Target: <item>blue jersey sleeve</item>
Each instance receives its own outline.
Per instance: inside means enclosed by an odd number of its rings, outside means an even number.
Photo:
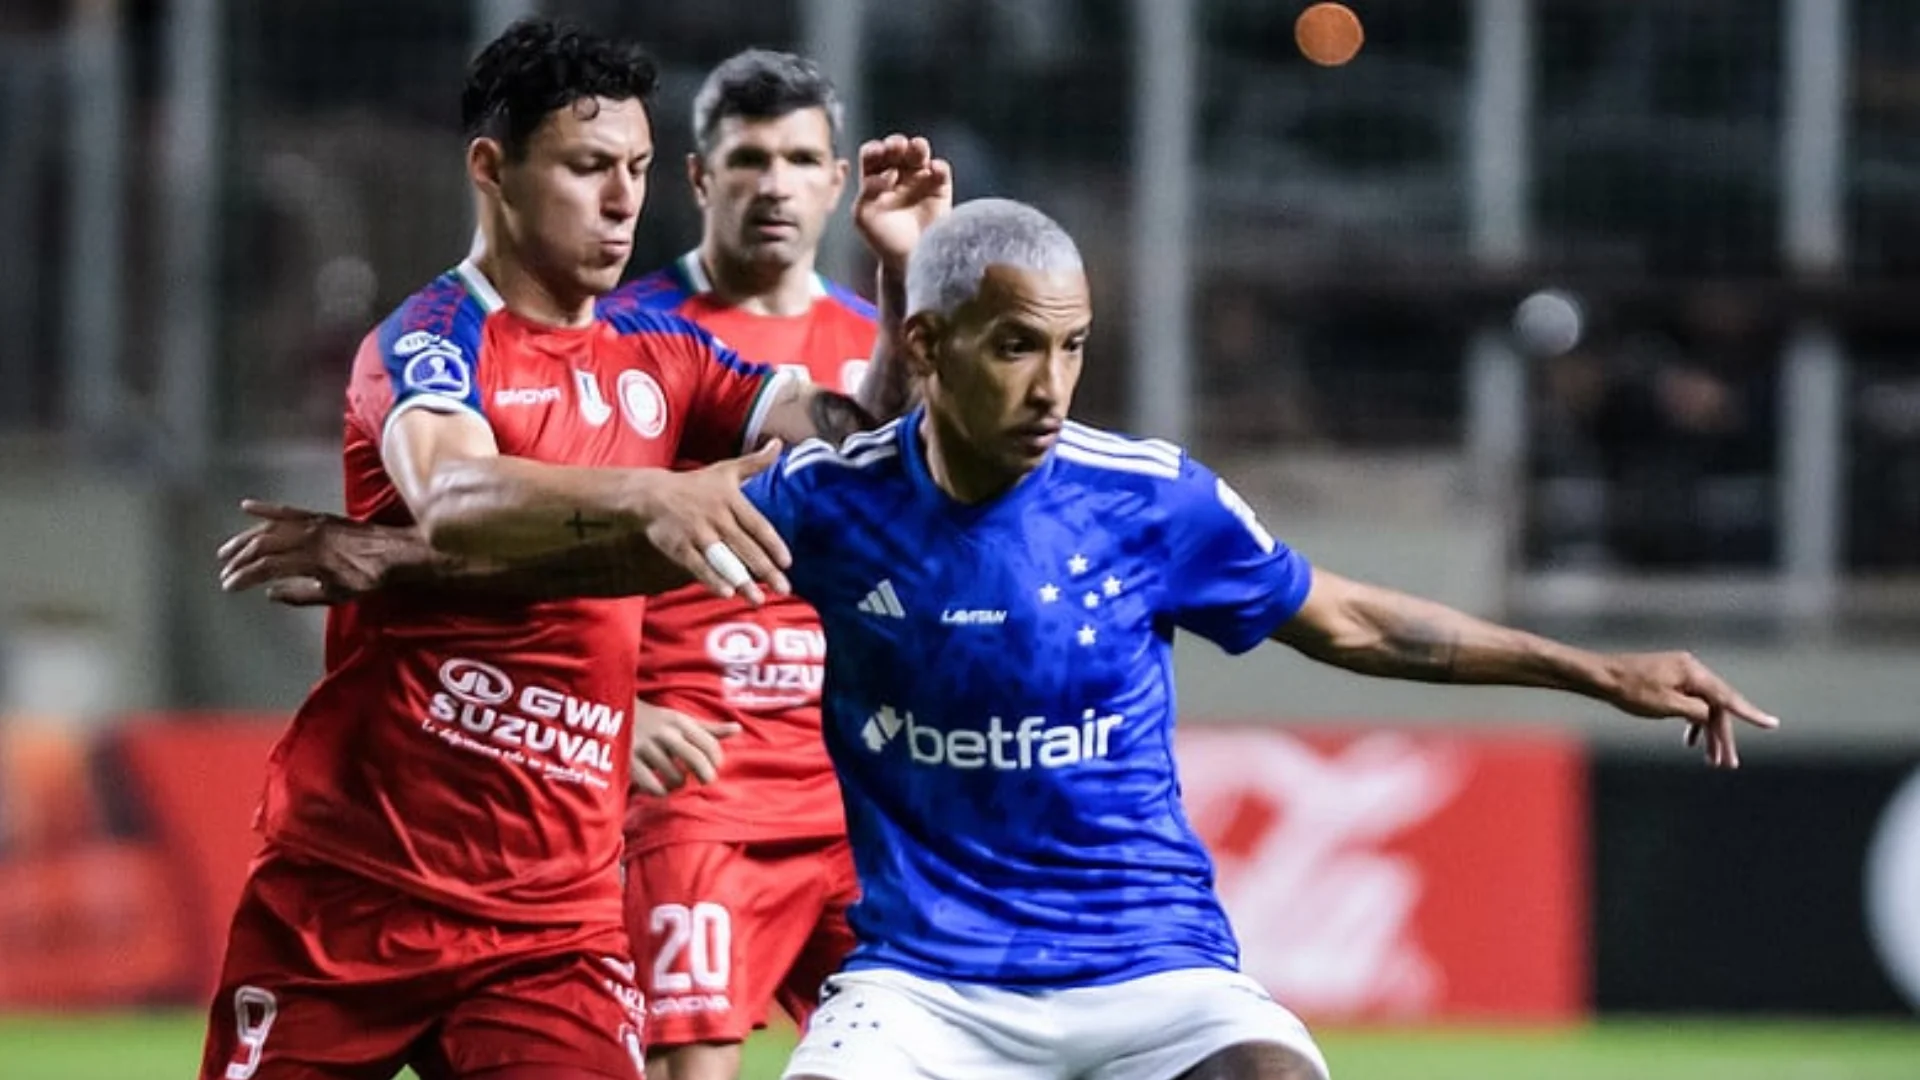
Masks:
[[[1169,523],[1169,617],[1175,625],[1198,634],[1234,655],[1253,648],[1300,610],[1311,584],[1311,568],[1306,559],[1269,535],[1251,509],[1227,483],[1205,467],[1187,458],[1173,487]]]
[[[466,290],[457,276],[449,273],[408,300],[374,334],[377,356],[391,394],[381,418],[381,429],[410,408],[426,407],[445,412],[468,412],[485,419],[478,369],[485,312],[481,303]]]
[[[808,502],[803,490],[806,480],[804,469],[810,456],[818,452],[819,442],[811,441],[783,452],[773,465],[745,482],[742,493],[764,515],[787,544],[794,558],[794,565],[788,576],[799,591],[804,576],[802,514]]]

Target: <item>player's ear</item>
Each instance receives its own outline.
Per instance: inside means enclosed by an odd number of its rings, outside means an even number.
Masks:
[[[497,140],[482,136],[471,140],[467,150],[467,169],[470,180],[481,193],[494,200],[503,199],[502,178],[505,162],[504,148]]]
[[[833,181],[831,205],[838,207],[845,192],[847,181],[850,174],[850,162],[842,157],[834,157],[833,162]]]
[[[916,313],[905,320],[901,330],[909,371],[918,378],[929,377],[934,371],[934,360],[941,339],[948,328],[946,320],[937,312],[929,310]]]
[[[703,211],[708,208],[709,196],[706,188],[707,174],[704,157],[697,151],[688,153],[686,160],[686,173],[688,182],[698,206]]]

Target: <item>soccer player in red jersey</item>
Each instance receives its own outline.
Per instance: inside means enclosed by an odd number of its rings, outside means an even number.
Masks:
[[[855,942],[843,914],[859,895],[837,783],[822,740],[820,702],[825,637],[813,608],[789,597],[755,609],[693,586],[655,598],[647,606],[640,656],[640,698],[634,713],[636,791],[627,811],[627,924],[650,1014],[648,1067],[651,1080],[735,1080],[742,1039],[765,1023],[774,1001],[804,1025],[824,979],[838,969]],[[689,177],[705,222],[700,245],[676,262],[615,292],[616,303],[679,313],[707,328],[742,355],[849,394],[858,391],[875,340],[875,312],[866,302],[815,272],[819,241],[844,190],[849,164],[837,155],[842,109],[833,85],[812,63],[790,54],[749,49],[713,69],[695,99]],[[713,734],[731,734],[720,756]],[[682,785],[689,773],[708,783]]]
[[[272,755],[259,823],[266,839],[234,916],[202,1068],[206,1080],[389,1076],[408,1064],[423,1076],[517,1080],[636,1076],[644,1017],[622,922],[619,874],[640,610],[638,600],[507,600],[496,585],[488,595],[394,591],[340,606],[329,617],[326,671]],[[744,361],[686,320],[637,308],[596,316],[595,301],[619,280],[644,197],[652,144],[644,103],[655,69],[636,49],[539,21],[513,26],[473,61],[461,105],[484,242],[475,256],[416,293],[362,343],[347,390],[345,462],[348,515],[359,521],[415,526],[443,559],[518,570],[587,597],[629,596],[690,573],[722,593],[783,587],[784,547],[738,491],[741,480],[771,460],[772,445],[750,459],[725,460],[765,439],[836,435],[869,419],[862,406]],[[882,303],[896,302],[905,257],[922,227],[950,203],[950,180],[922,142],[897,138],[863,147],[859,225],[882,262]],[[643,536],[667,557],[623,558]],[[665,469],[683,459],[720,462],[692,472]]]

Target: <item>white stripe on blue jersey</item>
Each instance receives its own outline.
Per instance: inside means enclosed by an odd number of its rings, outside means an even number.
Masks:
[[[1157,440],[1141,440],[1122,437],[1070,422],[1063,429],[1055,451],[1062,459],[1083,465],[1173,480],[1179,476],[1182,454],[1176,446]]]
[[[1096,428],[1069,420],[1063,427],[1062,438],[1090,450],[1101,450],[1120,456],[1135,456],[1157,459],[1177,468],[1185,455],[1180,447],[1165,440],[1127,436]]]
[[[788,476],[816,464],[828,462],[845,467],[863,468],[898,454],[896,437],[899,419],[870,432],[857,433],[849,437],[837,448],[818,438],[807,440],[788,455],[782,467],[782,474]]]

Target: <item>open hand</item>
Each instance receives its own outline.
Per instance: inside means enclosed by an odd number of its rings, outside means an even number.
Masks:
[[[903,274],[908,257],[927,228],[953,208],[953,182],[951,164],[934,156],[927,139],[895,134],[862,144],[859,154],[859,188],[852,211],[856,226],[886,272]]]
[[[258,522],[224,542],[219,549],[221,589],[236,593],[264,585],[268,599],[293,606],[336,604],[378,589],[388,569],[410,549],[424,549],[424,543],[404,530],[374,526],[335,515],[248,498],[240,507]]]
[[[756,607],[766,601],[758,583],[764,583],[780,596],[790,594],[791,587],[782,570],[791,564],[791,553],[778,533],[741,490],[742,483],[776,463],[782,445],[773,439],[756,452],[691,471],[668,474],[650,491],[649,505],[642,511],[648,543],[720,597],[740,596]],[[718,560],[709,557],[709,551],[721,554]]]
[[[1689,652],[1624,654],[1610,659],[1613,688],[1607,697],[1616,707],[1635,715],[1656,719],[1679,718],[1688,723],[1686,742],[1690,747],[1703,744],[1709,766],[1737,769],[1739,762],[1734,735],[1734,720],[1764,729],[1778,728],[1780,720],[1756,707]]]
[[[721,741],[739,732],[740,724],[697,720],[682,713],[636,700],[633,714],[632,787],[649,795],[662,796],[685,785],[689,773],[702,783],[713,783],[723,760]]]

